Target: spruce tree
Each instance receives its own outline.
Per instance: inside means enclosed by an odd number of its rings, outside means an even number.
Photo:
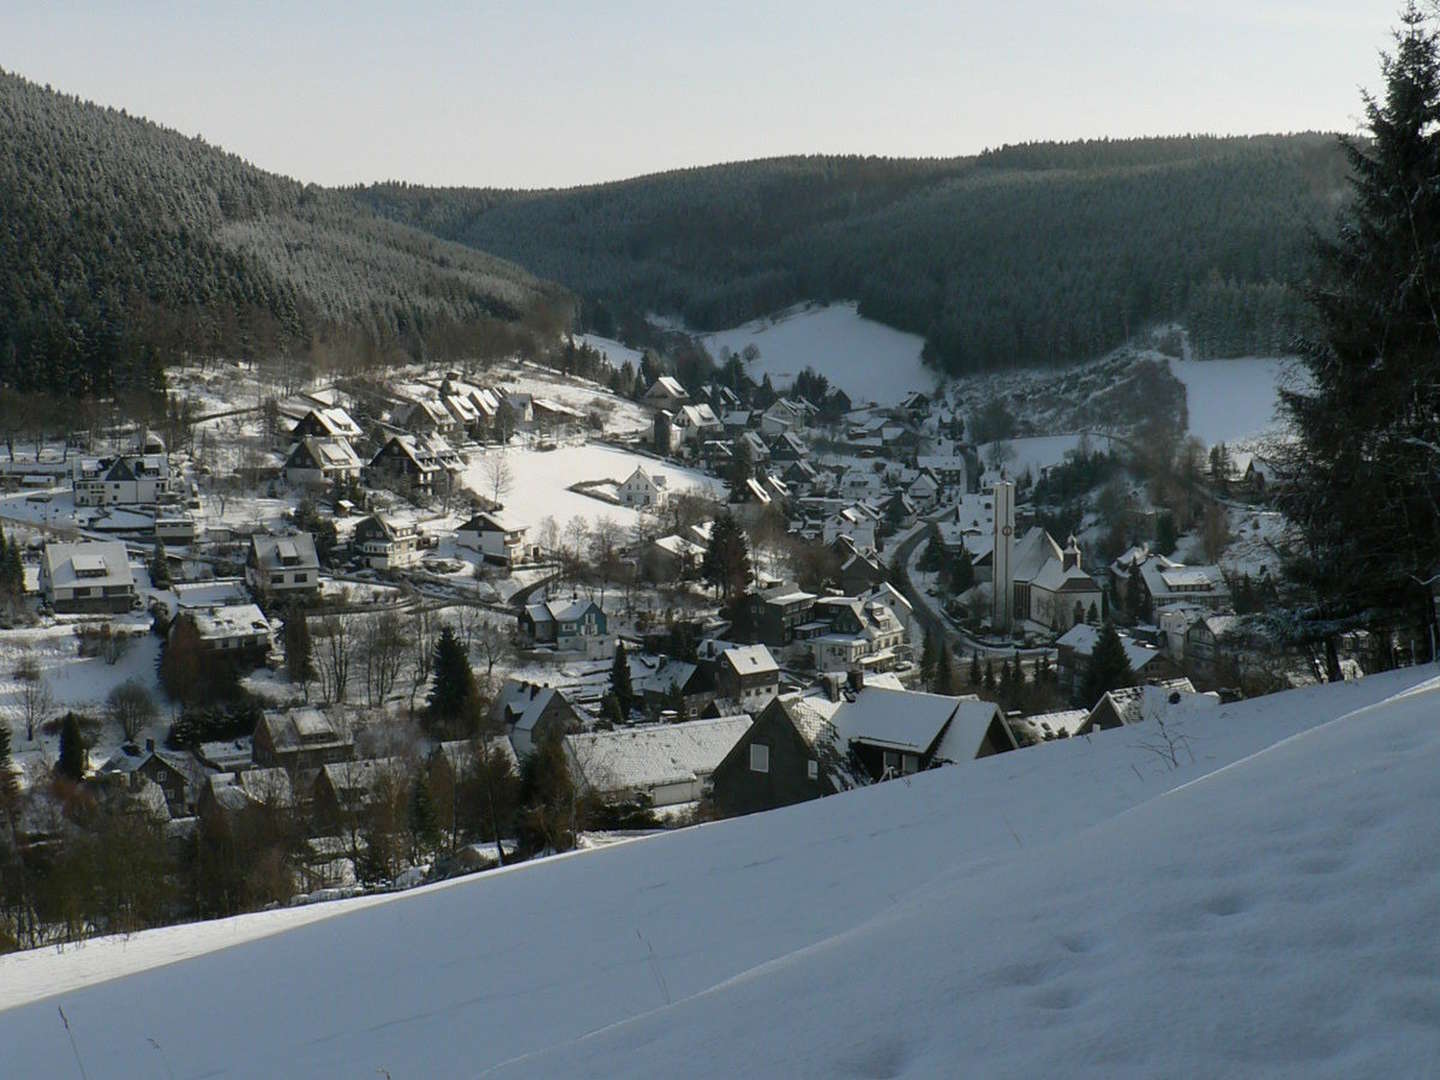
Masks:
[[[951,650],[948,645],[942,641],[938,647],[935,677],[934,682],[934,693],[949,695],[956,693],[954,668]]]
[[[983,675],[978,650],[972,650],[972,654],[969,671],[969,681],[972,688],[980,686],[983,680]]]
[[[426,719],[432,734],[457,736],[472,734],[479,725],[479,692],[464,644],[459,640],[451,626],[447,625],[442,628],[434,650],[432,685],[428,694]]]
[[[985,665],[983,679],[984,690],[993,692],[996,688],[996,677],[992,659],[987,659]]]
[[[1282,390],[1282,408],[1298,438],[1281,464],[1285,482],[1279,504],[1304,537],[1304,551],[1289,570],[1309,595],[1272,622],[1277,632],[1293,640],[1324,642],[1331,679],[1340,676],[1336,638],[1349,627],[1410,624],[1428,649],[1435,619],[1429,588],[1419,584],[1440,571],[1440,276],[1440,49],[1434,29],[1412,1],[1403,12],[1394,51],[1381,60],[1385,89],[1379,98],[1363,95],[1370,140],[1342,139],[1351,168],[1353,194],[1335,239],[1317,242],[1318,276],[1307,291],[1320,331],[1300,348],[1309,386]]]
[[[13,771],[12,748],[12,737],[9,723],[0,723],[0,821],[4,820],[5,813],[10,810],[18,793],[18,783]]]
[[[284,619],[284,645],[286,669],[289,679],[303,687],[308,701],[308,685],[316,676],[313,655],[313,648],[307,620],[303,612],[297,605],[288,611]]]
[[[420,856],[437,848],[440,842],[440,831],[432,794],[423,771],[413,782],[407,813],[407,824],[413,840],[412,861],[418,861]]]
[[[1078,704],[1084,707],[1093,707],[1105,693],[1111,690],[1134,685],[1135,676],[1123,644],[1114,625],[1107,621],[1100,631],[1095,648],[1086,667],[1079,691]]]
[[[634,695],[626,651],[623,642],[617,642],[615,654],[610,673],[610,684],[611,692],[620,707],[622,713],[627,715],[634,701]]]
[[[55,769],[59,775],[77,783],[83,779],[88,769],[88,753],[79,719],[73,711],[66,713],[62,721],[58,761]]]
[[[162,540],[157,536],[149,566],[149,572],[152,584],[155,588],[164,589],[169,587],[171,582],[165,546]]]
[[[920,667],[922,684],[925,688],[934,688],[939,661],[936,641],[939,635],[926,633],[924,637]]]

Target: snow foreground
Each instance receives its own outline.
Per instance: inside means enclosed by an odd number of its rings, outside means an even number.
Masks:
[[[52,1075],[77,1056],[93,1075],[353,1076],[937,1076],[1426,1075],[1440,1057],[1440,848],[1435,829],[1440,817],[1440,682],[1429,667],[1254,700],[1185,719],[1179,769],[1144,748],[1158,734],[1147,725],[1036,747],[791,808],[456,882],[365,905],[328,904],[329,918],[218,951],[235,919],[0,961],[0,1037],[7,1076]]]

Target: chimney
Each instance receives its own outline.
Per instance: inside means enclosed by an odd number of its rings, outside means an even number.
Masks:
[[[538,692],[539,686],[538,684],[529,684],[529,696],[532,701],[535,698]]]
[[[153,738],[146,738],[146,751],[153,754],[155,751],[155,742]]]
[[[858,692],[863,690],[865,685],[863,669],[855,668],[849,671],[847,677],[847,685],[853,691]]]

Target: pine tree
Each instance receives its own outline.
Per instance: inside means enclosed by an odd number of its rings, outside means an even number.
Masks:
[[[1159,518],[1156,528],[1155,549],[1159,554],[1168,556],[1174,552],[1178,539],[1176,524],[1173,515],[1169,513],[1164,513]]]
[[[407,825],[413,839],[412,861],[418,862],[421,855],[436,850],[441,840],[439,825],[433,799],[426,777],[423,772],[413,782],[407,812]]]
[[[723,599],[728,603],[733,597],[744,593],[749,582],[751,566],[748,542],[743,526],[733,514],[727,511],[717,516],[713,523],[711,536],[702,565],[702,575],[705,581],[720,591]]]
[[[985,665],[983,679],[984,690],[992,692],[996,689],[996,677],[992,659],[987,659]]]
[[[450,625],[442,628],[434,649],[432,686],[427,696],[426,719],[432,733],[459,737],[474,733],[481,719],[478,687],[464,646]]]
[[[1305,551],[1289,570],[1316,598],[1274,619],[1277,630],[1291,639],[1324,642],[1331,679],[1339,676],[1336,636],[1350,627],[1412,624],[1427,647],[1436,622],[1428,588],[1418,585],[1440,570],[1440,298],[1435,293],[1440,277],[1440,50],[1434,29],[1412,1],[1402,14],[1394,52],[1381,60],[1386,89],[1379,99],[1363,95],[1371,141],[1342,140],[1352,171],[1353,194],[1336,239],[1317,243],[1318,280],[1308,294],[1321,331],[1300,350],[1309,386],[1282,390],[1282,406],[1298,438],[1282,464],[1287,485],[1279,504],[1303,534]]]
[[[1092,707],[1107,691],[1134,685],[1135,676],[1121,639],[1114,625],[1107,621],[1102,627],[1093,652],[1086,667],[1084,676],[1080,687],[1078,703],[1083,707]]]
[[[16,597],[23,596],[25,587],[24,582],[24,569],[20,541],[12,537],[5,552],[5,579],[8,590]]]
[[[969,672],[969,682],[972,688],[981,686],[983,679],[983,675],[978,650],[972,650]]]
[[[13,807],[18,791],[18,783],[13,771],[12,748],[12,737],[9,723],[0,723],[0,825],[3,825],[5,814]]]
[[[303,687],[308,701],[308,685],[316,676],[313,655],[313,648],[307,620],[302,610],[294,605],[284,616],[284,649],[287,674],[291,682],[299,684]]]
[[[59,755],[56,767],[56,771],[59,775],[77,783],[83,779],[88,769],[88,753],[79,719],[74,712],[67,712],[63,718],[60,737]]]
[[[938,648],[933,691],[939,694],[950,695],[956,692],[954,667],[951,650],[948,645],[942,642]]]
[[[939,660],[937,646],[937,635],[926,633],[924,637],[920,667],[922,684],[925,688],[933,688],[935,684]]]
[[[622,714],[628,714],[635,697],[624,642],[617,642],[615,654],[610,673],[610,685],[611,693],[620,707]]]
[[[162,540],[157,537],[149,566],[149,572],[152,585],[157,588],[164,589],[170,587],[171,581],[165,546]]]

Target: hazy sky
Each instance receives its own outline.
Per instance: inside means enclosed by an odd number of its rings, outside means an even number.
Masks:
[[[1378,88],[1378,51],[1387,47],[1400,0],[1008,0],[933,2],[834,0],[822,3],[637,3],[624,0],[482,2],[207,2],[0,0],[0,67],[205,138],[261,166],[305,180],[331,184],[394,178],[429,184],[552,186],[611,179],[687,165],[803,152],[954,155],[1015,141],[1186,132],[1251,133],[1310,129],[1355,130],[1360,112],[1358,87]]]

